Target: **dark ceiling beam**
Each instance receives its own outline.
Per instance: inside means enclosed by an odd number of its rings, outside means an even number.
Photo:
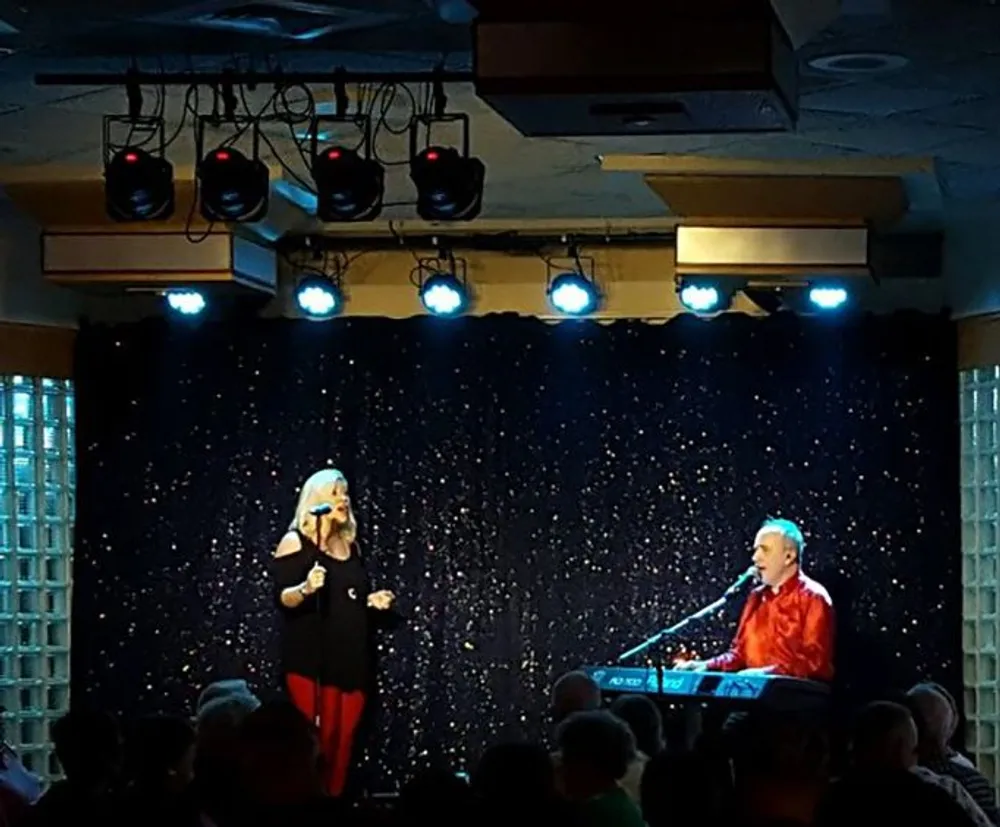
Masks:
[[[337,251],[404,251],[432,253],[443,251],[457,252],[467,251],[533,254],[554,248],[633,247],[673,247],[676,237],[675,232],[596,233],[592,232],[539,234],[535,232],[508,232],[455,234],[441,233],[412,233],[372,235],[333,235],[311,234],[304,235],[288,234],[277,243],[286,253],[307,249]]]

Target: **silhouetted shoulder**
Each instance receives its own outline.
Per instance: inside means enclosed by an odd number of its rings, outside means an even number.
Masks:
[[[298,534],[294,531],[290,531],[282,538],[274,552],[274,557],[278,558],[290,556],[302,550],[301,540]]]

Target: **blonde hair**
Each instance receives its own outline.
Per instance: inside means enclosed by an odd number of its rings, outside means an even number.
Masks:
[[[317,517],[311,514],[309,509],[320,502],[318,496],[324,487],[342,484],[346,490],[349,486],[343,472],[329,467],[316,472],[310,476],[302,486],[297,503],[293,520],[289,526],[289,531],[298,531],[312,539],[317,540]],[[357,525],[352,508],[348,502],[348,521],[339,529],[339,537],[348,544],[354,543],[357,533]]]

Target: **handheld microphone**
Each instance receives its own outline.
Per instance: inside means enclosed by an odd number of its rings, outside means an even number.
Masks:
[[[745,585],[747,581],[752,579],[756,580],[759,576],[759,572],[756,565],[751,565],[748,569],[743,572],[729,588],[725,591],[724,596],[726,598],[732,597]]]
[[[333,511],[332,505],[324,503],[315,506],[309,509],[310,514],[317,517],[327,515]]]

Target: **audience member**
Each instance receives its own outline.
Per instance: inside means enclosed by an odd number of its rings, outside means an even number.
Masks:
[[[561,779],[564,794],[574,803],[581,823],[587,827],[644,827],[644,821],[637,805],[619,783],[636,757],[635,739],[627,725],[611,713],[605,711],[578,712],[563,721],[557,732],[557,741],[561,757]]]
[[[574,713],[585,711],[593,711],[601,708],[602,700],[600,689],[595,680],[584,672],[574,671],[563,675],[553,684],[551,700],[551,713],[554,724],[558,726],[561,722]]]
[[[822,723],[801,716],[760,711],[746,715],[736,721],[729,733],[732,754],[737,824],[772,824],[811,825],[817,807],[828,782],[829,760],[829,742]]]
[[[650,698],[644,695],[621,695],[611,704],[610,711],[626,723],[635,737],[637,749],[648,758],[658,755],[665,749],[665,745],[662,716],[658,707]]]
[[[244,798],[242,794],[241,729],[247,716],[260,706],[260,700],[250,692],[243,681],[214,683],[201,694],[196,713],[197,727],[193,791],[201,810],[219,827],[238,827],[243,818]]]
[[[942,790],[960,807],[977,827],[991,827],[991,822],[965,789],[953,778],[942,776],[917,764],[918,750],[918,737],[917,728],[908,709],[900,704],[882,701],[868,704],[857,717],[851,742],[851,776],[877,777],[881,774],[909,772],[928,784]]]
[[[939,693],[947,701],[951,714],[948,729],[948,755],[951,760],[959,764],[974,769],[975,767],[971,760],[954,747],[955,736],[961,722],[961,714],[954,697],[945,687],[938,683],[928,682],[923,685]]]
[[[317,734],[312,723],[290,702],[277,701],[263,704],[246,717],[241,730],[241,737],[246,803],[250,811],[245,818],[256,827],[282,827],[289,823],[336,820],[343,817],[344,808],[334,799],[327,798],[323,793],[321,754]]]
[[[27,770],[17,753],[4,739],[0,744],[0,827],[14,827],[26,814],[28,810],[41,796],[41,783],[39,778]]]
[[[25,823],[35,827],[61,827],[69,823],[94,820],[99,821],[111,819],[115,803],[113,796],[120,769],[122,747],[119,729],[115,720],[109,715],[82,709],[73,709],[53,724],[51,732],[55,754],[64,774],[64,779],[56,782],[41,797],[26,816]]]
[[[195,826],[199,821],[198,809],[190,790],[194,769],[195,731],[185,719],[165,716],[151,716],[139,719],[125,743],[126,767],[129,783],[121,804],[126,822],[174,827]]]
[[[661,714],[655,703],[645,695],[623,695],[615,699],[611,706],[611,712],[627,724],[635,737],[637,747],[635,760],[631,762],[628,771],[621,781],[621,785],[637,804],[640,800],[640,784],[648,759],[664,750],[663,722]]]
[[[196,703],[196,719],[200,720],[205,711],[215,703],[235,700],[243,702],[253,710],[260,705],[260,700],[250,688],[246,680],[242,679],[221,679],[206,686],[201,692]]]
[[[552,824],[564,824],[569,816],[556,790],[554,766],[550,756],[542,746],[526,743],[509,743],[492,747],[485,752],[472,776],[472,787],[480,823],[492,825],[508,825],[528,822]]]
[[[953,732],[953,714],[947,699],[937,690],[924,683],[913,688],[907,693],[906,702],[915,722],[918,735],[918,764],[937,774],[953,778],[962,785],[994,825],[1000,824],[1000,816],[996,801],[996,791],[990,781],[976,769],[954,761],[950,759],[949,740]]]

